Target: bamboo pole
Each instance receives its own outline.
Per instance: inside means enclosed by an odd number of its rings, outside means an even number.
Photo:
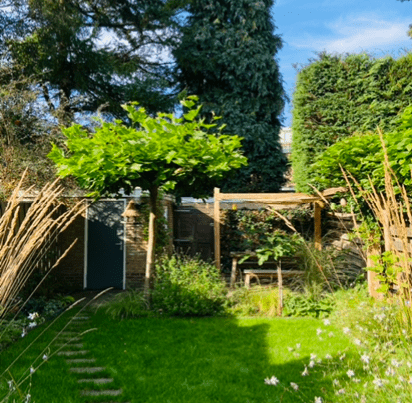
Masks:
[[[215,243],[214,251],[216,266],[220,271],[221,266],[220,235],[220,189],[215,187],[214,192],[214,245]]]

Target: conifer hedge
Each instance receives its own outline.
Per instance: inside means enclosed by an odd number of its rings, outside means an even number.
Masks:
[[[402,112],[412,102],[412,53],[407,54],[396,60],[391,57],[375,59],[365,54],[337,56],[324,53],[319,55],[319,59],[302,69],[298,74],[296,87],[293,99],[293,125],[292,163],[297,191],[307,192],[312,191],[307,184],[314,172],[312,165],[316,157],[326,149],[340,139],[350,136],[357,132],[363,133],[375,130],[378,124],[383,131],[392,131],[400,124]]]

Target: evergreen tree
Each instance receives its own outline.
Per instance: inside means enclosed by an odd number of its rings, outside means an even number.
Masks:
[[[177,64],[176,74],[180,89],[199,96],[204,115],[211,117],[212,113],[222,116],[227,133],[233,133],[244,138],[243,145],[245,155],[248,159],[249,165],[236,172],[236,177],[228,178],[220,186],[226,191],[259,192],[277,191],[284,182],[284,174],[287,168],[287,161],[281,150],[279,139],[281,124],[279,117],[284,107],[285,95],[275,55],[282,45],[280,37],[273,34],[275,27],[270,15],[270,9],[273,5],[273,0],[258,1],[254,0],[193,0],[188,7],[189,16],[183,25],[181,42],[174,52]]]
[[[107,104],[106,110],[119,117],[125,116],[119,104],[129,101],[138,101],[152,111],[171,108],[173,103],[163,89],[170,86],[168,67],[155,55],[173,42],[172,23],[175,6],[166,0],[55,0],[0,0],[0,47],[2,62],[21,66],[23,74],[35,78],[52,113],[59,118],[59,122],[66,125],[72,121],[75,112],[93,112],[103,104]]]

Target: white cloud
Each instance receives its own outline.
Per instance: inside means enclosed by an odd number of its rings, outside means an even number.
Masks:
[[[411,22],[411,18],[391,20],[380,17],[371,13],[362,15],[344,17],[326,24],[325,28],[329,31],[327,35],[323,36],[310,34],[304,34],[302,39],[298,41],[293,41],[293,45],[300,48],[312,49],[318,51],[326,50],[331,53],[338,53],[366,51],[373,49],[385,48],[396,45],[399,46],[410,44],[410,40],[406,33]]]

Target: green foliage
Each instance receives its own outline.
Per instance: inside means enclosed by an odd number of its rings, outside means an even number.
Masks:
[[[355,133],[367,133],[375,130],[378,125],[385,132],[395,131],[401,120],[400,115],[410,103],[412,92],[412,55],[408,54],[396,60],[389,57],[382,59],[374,59],[364,54],[360,55],[334,56],[322,53],[318,59],[299,72],[293,102],[294,106],[293,117],[293,141],[292,162],[296,186],[299,191],[312,191],[307,184],[312,176],[317,173],[317,168],[310,166],[318,155],[338,141],[351,136]],[[347,162],[355,169],[366,169],[367,174],[377,167],[372,168],[377,141],[373,139],[373,135],[362,135],[353,140],[344,140],[341,153],[336,149],[323,158],[336,158],[340,161]],[[330,175],[337,175],[336,167]],[[347,151],[349,156],[345,157]],[[356,152],[359,156],[355,157]]]
[[[284,305],[283,314],[286,316],[302,317],[307,316],[317,318],[323,318],[328,317],[333,310],[335,305],[333,297],[327,295],[321,298],[316,298],[310,294],[290,294],[285,298]]]
[[[379,274],[375,277],[379,280],[380,285],[377,291],[386,294],[392,289],[394,284],[407,288],[407,284],[399,284],[398,277],[403,271],[403,267],[400,263],[400,257],[391,251],[386,251],[378,255],[374,255],[370,256],[375,265],[366,269],[373,272]]]
[[[261,265],[270,259],[277,260],[282,257],[286,256],[290,256],[294,255],[297,251],[299,247],[302,247],[303,243],[303,239],[297,234],[290,235],[280,230],[276,230],[276,231],[268,236],[265,243],[260,246],[256,251],[258,259],[258,264]]]
[[[113,300],[109,302],[105,308],[106,314],[113,319],[118,320],[129,319],[133,318],[146,317],[152,313],[148,310],[147,301],[144,296],[142,292],[131,290],[125,293],[121,293],[116,296]]]
[[[57,164],[59,176],[74,176],[78,181],[80,186],[91,191],[91,195],[97,197],[116,194],[122,187],[128,194],[137,186],[150,191],[159,187],[166,191],[171,190],[178,186],[186,186],[194,192],[204,196],[203,183],[222,178],[224,173],[234,168],[238,168],[247,162],[239,150],[241,146],[241,139],[237,136],[209,134],[205,131],[214,127],[220,132],[222,127],[217,128],[215,123],[207,124],[202,120],[195,120],[201,108],[195,106],[196,97],[181,102],[189,110],[181,119],[171,114],[159,113],[154,117],[149,117],[144,108],[136,109],[134,105],[123,105],[133,125],[127,126],[120,121],[112,123],[103,123],[92,136],[79,125],[75,125],[63,131],[67,139],[66,145],[70,153],[67,157],[63,150],[54,145],[49,157]]]
[[[152,297],[153,310],[169,315],[178,316],[210,316],[222,313],[224,309],[226,290],[225,283],[221,278],[219,272],[215,266],[204,262],[196,258],[175,255],[171,257],[163,257],[156,265],[156,275]]]
[[[274,317],[278,315],[279,309],[279,293],[277,288],[266,288],[258,286],[254,286],[253,288],[248,288],[242,287],[233,291],[229,298],[229,306],[226,313],[237,316],[253,316]],[[288,291],[284,290],[284,295],[288,295]]]
[[[287,159],[282,153],[279,141],[280,118],[284,105],[285,95],[282,85],[282,81],[275,56],[282,44],[280,36],[272,34],[275,28],[270,14],[274,0],[259,1],[249,0],[235,1],[225,0],[217,2],[206,0],[189,1],[187,23],[183,26],[181,42],[173,53],[176,59],[176,73],[180,90],[193,94],[197,94],[204,107],[201,113],[209,119],[215,114],[222,116],[223,121],[227,126],[226,133],[236,133],[245,139],[243,146],[250,164],[237,172],[235,177],[223,180],[220,186],[226,191],[258,192],[277,191],[284,182],[284,174],[287,169]]]
[[[117,116],[125,116],[119,106],[121,102],[137,100],[153,111],[160,107],[165,109],[171,108],[170,95],[165,95],[164,87],[170,87],[170,73],[167,65],[153,57],[153,51],[148,57],[147,46],[160,52],[174,42],[172,15],[179,6],[160,0],[119,1],[103,2],[99,0],[51,2],[46,0],[35,0],[11,1],[1,0],[0,23],[0,48],[5,59],[9,63],[22,65],[22,74],[28,76],[35,75],[50,110],[61,124],[69,125],[76,112],[94,112],[104,103],[106,110]],[[102,44],[98,42],[109,31],[111,43]]]
[[[372,190],[372,185],[378,192],[385,191],[384,160],[384,150],[378,133],[368,133],[355,135],[339,141],[320,154],[312,168],[315,175],[311,182],[316,187],[321,190],[330,187],[347,185],[342,173],[341,167],[348,173],[353,176],[364,190]],[[406,187],[408,194],[412,189],[411,167],[412,151],[412,106],[408,106],[403,112],[398,126],[392,132],[384,133],[384,141],[390,166],[399,182]],[[399,190],[397,184],[394,184],[395,191]],[[359,198],[363,197],[359,193]]]

